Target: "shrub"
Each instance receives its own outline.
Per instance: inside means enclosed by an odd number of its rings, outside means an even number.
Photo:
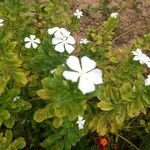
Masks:
[[[121,143],[123,139],[134,148],[148,149],[149,138],[150,126],[149,118],[150,96],[149,75],[150,60],[148,53],[150,49],[150,34],[145,35],[139,39],[131,46],[127,50],[123,48],[116,52],[113,47],[115,34],[119,21],[117,14],[112,14],[110,17],[97,27],[91,27],[87,34],[88,41],[80,42],[83,44],[76,44],[73,35],[77,32],[80,27],[80,17],[84,17],[82,13],[78,10],[74,16],[67,1],[63,2],[57,0],[53,0],[42,4],[39,2],[30,4],[22,0],[3,0],[0,4],[0,15],[2,20],[0,30],[0,123],[1,127],[0,140],[0,149],[4,150],[21,149],[39,149],[58,150],[81,149],[97,149],[99,145],[96,141],[99,136],[108,140],[109,150],[115,142]],[[142,142],[136,146],[136,139]],[[133,143],[126,139],[127,134]],[[81,61],[79,66],[77,61]]]

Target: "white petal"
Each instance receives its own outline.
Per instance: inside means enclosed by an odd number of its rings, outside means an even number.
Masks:
[[[102,71],[99,69],[95,69],[85,74],[85,78],[90,82],[94,84],[99,84],[103,83],[102,75]]]
[[[65,48],[68,53],[71,54],[74,50],[75,49],[72,45],[66,44],[65,43]]]
[[[32,40],[28,37],[25,37],[24,41],[26,42],[30,42]]]
[[[139,57],[139,60],[141,64],[145,64],[149,61],[149,57],[144,54],[141,55],[137,57]]]
[[[68,37],[70,34],[71,33],[64,28],[60,28],[60,31],[63,35],[64,36]]]
[[[83,129],[84,127],[82,124],[78,124],[78,127],[79,129]]]
[[[40,38],[39,40],[38,38],[34,40],[34,42],[40,44],[41,43]]]
[[[79,15],[76,17],[79,19],[82,17]]]
[[[80,42],[80,44],[86,44],[90,42],[86,39],[81,39]]]
[[[76,12],[75,11],[74,16],[78,16],[78,13]]]
[[[64,52],[65,48],[64,50],[64,44],[62,43],[60,43],[55,46],[55,50],[59,52]]]
[[[55,32],[54,35],[56,38],[63,38],[63,34],[59,31],[61,30],[59,30]]]
[[[48,34],[52,35],[53,34],[60,29],[58,28],[60,27],[55,27],[53,28],[49,28],[48,30]]]
[[[82,91],[83,94],[91,93],[91,92],[95,91],[95,85],[91,83],[83,76],[81,76],[79,82],[78,88]]]
[[[57,44],[62,43],[62,39],[55,37],[52,39],[52,44],[56,45]]]
[[[68,44],[72,44],[72,45],[76,43],[75,39],[73,38],[75,37],[69,36],[66,41]]]
[[[149,60],[146,64],[149,69],[150,67],[150,62]]]
[[[113,14],[112,12],[110,16],[116,18],[117,18],[118,14],[119,13],[114,12]]]
[[[3,23],[5,21],[2,19],[0,19],[0,23]]]
[[[74,56],[69,56],[69,57],[66,61],[66,63],[70,69],[74,70],[75,71],[80,72],[81,70],[81,68],[80,63],[78,57]]]
[[[79,13],[81,11],[78,9],[76,9],[76,13]]]
[[[85,120],[83,120],[79,123],[83,125],[85,124]]]
[[[64,36],[67,37],[70,35],[70,32],[68,31],[64,28],[60,28],[59,30],[55,32],[54,36],[59,38],[63,38]]]
[[[78,116],[78,121],[82,121],[83,119],[83,117],[82,116]]]
[[[86,56],[85,56],[81,58],[81,63],[82,69],[85,73],[86,72],[93,70],[96,66],[96,62],[92,60]]]
[[[134,61],[138,61],[140,59],[139,56],[135,56],[133,59]]]
[[[32,46],[35,50],[38,46],[39,45],[33,42],[32,41]]]
[[[145,79],[145,86],[149,86],[150,84],[150,78],[146,78],[148,79]]]
[[[77,82],[78,79],[80,75],[78,72],[69,71],[65,71],[64,70],[63,75],[67,80],[71,80],[73,82]]]
[[[138,48],[137,47],[136,51],[138,54],[142,54],[142,50]]]
[[[31,42],[29,42],[25,44],[26,49],[27,48],[31,48]]]
[[[30,35],[30,39],[33,40],[37,37],[34,35]]]

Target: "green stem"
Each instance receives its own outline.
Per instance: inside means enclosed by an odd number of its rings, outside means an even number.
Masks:
[[[132,146],[137,150],[142,150],[137,147],[127,139],[119,134],[116,134],[116,136],[117,136],[125,141]]]

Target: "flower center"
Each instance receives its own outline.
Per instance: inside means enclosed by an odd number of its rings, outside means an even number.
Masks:
[[[66,37],[62,37],[62,43],[64,43],[65,45],[67,38]]]
[[[86,75],[85,74],[85,73],[82,69],[80,72],[80,76]]]

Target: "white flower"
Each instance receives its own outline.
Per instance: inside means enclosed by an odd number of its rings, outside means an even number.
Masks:
[[[67,60],[66,63],[69,68],[73,70],[74,71],[65,71],[64,70],[63,75],[67,80],[71,80],[73,82],[77,82],[79,78],[79,82],[78,87],[82,92],[84,94],[89,93],[95,91],[95,85],[97,85],[103,83],[102,75],[102,71],[99,69],[95,69],[96,65],[96,62],[90,59],[86,56],[85,56],[81,58],[81,63],[78,58],[79,57],[74,56],[70,56]]]
[[[142,64],[147,64],[150,60],[150,58],[143,53],[142,53],[141,49],[137,48],[136,51],[134,51],[132,52],[134,56],[133,60],[138,61]]]
[[[118,16],[118,13],[116,12],[112,12],[114,13],[111,13],[110,17],[115,18],[119,17]]]
[[[13,98],[13,100],[14,102],[20,99],[20,96],[17,96]]]
[[[147,79],[145,79],[145,86],[149,86],[150,84],[150,74],[149,76],[148,74]]]
[[[57,46],[55,46],[55,51],[62,52],[64,52],[66,50],[69,54],[73,52],[75,48],[73,46],[76,42],[74,38],[75,37],[73,37],[69,35],[70,36],[62,35],[61,37],[61,33],[59,37],[58,36],[53,38],[52,40],[52,44]]]
[[[79,19],[83,16],[83,12],[78,9],[77,9],[75,13],[74,12],[74,16],[75,16]]]
[[[90,42],[86,39],[81,39],[80,42],[80,44],[86,44]]]
[[[64,36],[68,37],[70,34],[71,33],[64,28],[55,27],[53,28],[49,28],[48,31],[49,34],[52,35],[54,34],[55,37],[62,38],[60,37]]]
[[[52,39],[52,44],[57,46],[54,47],[56,48],[54,49],[59,52],[64,52],[66,50],[69,54],[73,52],[75,48],[73,46],[76,42],[74,38],[74,37],[71,36],[69,31],[68,31],[64,28],[55,27],[53,28],[48,29],[48,32],[51,36],[53,33],[55,37]]]
[[[34,35],[30,35],[30,39],[29,37],[25,37],[24,41],[26,42],[25,46],[26,48],[30,48],[33,47],[35,49],[39,46],[37,45],[41,43],[40,39],[36,38],[36,36]]]
[[[78,116],[78,119],[76,123],[78,124],[78,128],[81,129],[83,129],[84,128],[85,120],[84,121],[82,116]]]
[[[3,24],[4,20],[2,19],[0,19],[0,27],[4,25],[4,22]]]

